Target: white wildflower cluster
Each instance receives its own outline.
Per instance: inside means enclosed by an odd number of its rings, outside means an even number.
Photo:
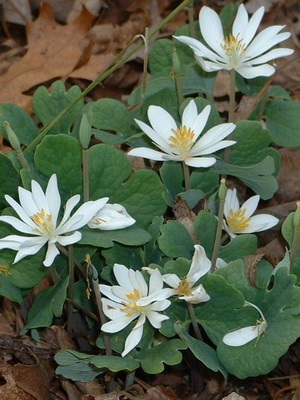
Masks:
[[[35,254],[46,244],[48,245],[45,259],[43,263],[47,267],[51,266],[55,258],[59,253],[58,245],[65,246],[73,244],[81,240],[82,234],[77,230],[88,224],[92,228],[96,228],[109,230],[126,228],[136,222],[126,211],[122,206],[116,204],[112,205],[107,203],[110,198],[106,197],[93,201],[89,201],[82,204],[71,217],[72,212],[80,200],[80,195],[73,195],[66,203],[62,217],[59,222],[59,215],[61,207],[61,197],[58,189],[57,178],[54,173],[49,180],[45,194],[38,182],[32,179],[31,186],[31,192],[21,187],[18,188],[19,199],[20,203],[16,202],[11,196],[6,195],[5,198],[8,203],[14,210],[19,218],[12,216],[0,216],[0,221],[7,223],[20,232],[31,236],[11,235],[0,239],[0,250],[7,248],[17,251],[14,263],[18,262],[27,256]]]
[[[103,331],[109,333],[119,332],[127,326],[133,321],[137,319],[137,322],[126,339],[125,346],[122,356],[124,356],[136,347],[142,338],[143,331],[143,327],[147,319],[154,328],[160,329],[162,322],[170,317],[161,313],[168,308],[171,303],[168,298],[172,296],[176,296],[180,299],[193,304],[197,304],[208,301],[210,297],[206,292],[202,284],[196,283],[211,269],[211,264],[202,246],[196,245],[195,250],[190,269],[186,277],[179,278],[176,274],[168,274],[162,275],[158,269],[146,269],[150,275],[148,286],[145,279],[140,271],[135,271],[119,264],[115,264],[113,269],[116,280],[119,285],[110,286],[102,284],[99,285],[100,291],[108,298],[102,298],[103,310],[105,315],[111,320],[102,326]],[[171,288],[164,288],[163,285],[165,281]]]

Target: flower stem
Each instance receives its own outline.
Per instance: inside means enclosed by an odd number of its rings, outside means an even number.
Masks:
[[[73,312],[74,292],[74,258],[73,245],[69,245],[68,248],[68,254],[69,274],[68,299],[69,297],[70,301],[67,306],[67,313],[68,327],[69,335],[72,331],[72,324]]]
[[[293,273],[296,257],[299,248],[300,236],[300,201],[297,201],[297,207],[296,211],[294,215],[294,221],[293,219],[294,226],[293,239],[290,251],[290,273]]]
[[[195,39],[196,39],[195,21],[194,20],[194,9],[193,0],[191,0],[191,1],[187,8],[188,12],[188,17],[191,34],[191,37]]]
[[[188,302],[187,302],[189,314],[191,318],[191,320],[193,327],[196,338],[200,340],[203,340],[202,335],[200,331],[199,326],[197,322],[194,309],[192,304]]]
[[[183,167],[184,177],[185,186],[185,190],[187,191],[191,189],[191,179],[190,175],[189,166],[185,164],[185,162],[182,163]]]
[[[126,48],[120,52],[119,56],[112,62],[110,66],[95,79],[78,97],[65,108],[48,124],[42,129],[40,133],[28,146],[24,151],[25,153],[28,152],[36,147],[46,135],[69,110],[71,109],[83,98],[92,90],[111,75],[128,61],[139,49],[143,47],[144,42],[137,45],[130,51],[126,52],[127,48],[131,46],[132,42],[130,42]],[[162,28],[163,26],[167,24],[182,10],[189,4],[191,0],[184,0],[181,4],[170,13],[165,19],[160,22],[157,26],[149,35],[149,39],[153,38]]]
[[[88,155],[88,149],[82,149],[82,158],[83,178],[83,196],[84,202],[85,202],[89,201],[90,197],[89,199],[89,174]]]
[[[229,102],[229,107],[228,122],[234,122],[234,118],[235,104],[236,106],[235,99],[235,93],[236,77],[236,73],[234,69],[233,68],[230,72],[230,81]],[[224,160],[227,164],[229,162],[231,153],[231,146],[230,146],[225,149],[224,156]],[[231,140],[231,133],[227,138],[227,140]]]
[[[219,249],[221,245],[221,239],[223,222],[224,206],[225,206],[226,190],[225,179],[221,179],[221,183],[219,191],[219,202],[218,219],[214,245],[211,261],[211,270],[213,273],[216,267],[216,262],[218,257]]]

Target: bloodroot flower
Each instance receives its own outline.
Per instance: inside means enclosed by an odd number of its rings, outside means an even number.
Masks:
[[[108,230],[113,230],[122,229],[133,225],[136,221],[131,217],[123,206],[119,204],[106,204],[92,219],[88,224],[89,227],[93,229]]]
[[[139,126],[161,151],[143,147],[134,149],[128,152],[128,155],[141,157],[158,161],[181,161],[190,166],[197,167],[211,167],[216,161],[214,156],[205,157],[219,150],[237,143],[231,140],[223,140],[235,129],[235,125],[231,123],[227,123],[221,124],[210,129],[200,137],[209,117],[211,106],[206,106],[199,115],[196,104],[192,99],[185,108],[183,112],[181,124],[178,126],[172,116],[162,108],[158,106],[150,106],[148,110],[148,118],[152,127],[139,120],[135,120]]]
[[[256,195],[250,198],[240,207],[235,188],[232,190],[228,188],[226,195],[224,211],[225,220],[223,220],[223,226],[227,233],[233,238],[238,234],[260,232],[271,228],[277,224],[279,220],[275,217],[267,214],[261,214],[253,216],[252,215],[255,211],[259,202],[260,196]]]
[[[113,270],[119,286],[110,286],[102,284],[99,285],[100,291],[108,298],[102,298],[103,313],[112,320],[104,324],[101,329],[105,332],[110,333],[119,332],[137,318],[137,322],[125,342],[125,347],[122,356],[124,356],[136,347],[142,338],[143,330],[143,326],[147,319],[154,328],[161,329],[161,322],[169,318],[169,317],[160,313],[160,311],[164,311],[171,303],[166,298],[170,296],[169,289],[163,289],[163,281],[160,273],[158,269],[154,270],[150,277],[149,283],[149,287],[140,271],[135,271],[120,264],[115,264]]]
[[[211,261],[207,257],[205,251],[203,247],[199,245],[195,245],[195,252],[193,256],[191,266],[189,271],[186,277],[180,278],[175,274],[166,274],[162,275],[163,280],[171,287],[173,288],[172,294],[176,295],[181,299],[187,302],[192,304],[196,304],[207,301],[211,298],[207,293],[204,288],[201,284],[196,285],[197,281],[208,272],[211,268]]]
[[[78,203],[80,199],[80,195],[72,196],[66,203],[63,216],[59,224],[58,217],[61,204],[61,200],[58,188],[56,175],[53,174],[48,183],[45,194],[38,182],[32,180],[31,185],[31,192],[21,187],[18,188],[20,204],[7,194],[5,199],[18,215],[20,219],[12,216],[0,216],[0,221],[7,223],[20,232],[31,235],[29,236],[10,235],[0,239],[0,250],[6,248],[18,251],[14,263],[18,262],[26,256],[35,254],[47,243],[48,247],[43,264],[47,267],[51,266],[55,258],[59,253],[57,244],[65,246],[78,242],[81,238],[81,233],[77,230],[87,224],[91,219],[108,201],[108,197],[103,198],[95,201],[89,201],[80,206],[76,212],[70,217],[71,212]]]
[[[256,305],[249,302],[245,300],[245,306],[251,306],[255,308],[260,314],[260,319],[256,320],[256,325],[244,327],[234,331],[227,334],[223,337],[223,342],[229,346],[236,347],[244,345],[257,338],[259,338],[262,333],[266,330],[268,325],[266,320],[262,312]]]
[[[293,49],[283,48],[272,48],[291,36],[289,32],[279,33],[284,27],[279,25],[270,26],[262,31],[255,37],[258,28],[264,14],[264,7],[260,7],[249,20],[247,12],[243,4],[241,4],[238,9],[232,28],[232,32],[226,38],[224,35],[221,21],[217,13],[210,8],[205,6],[200,9],[199,20],[200,30],[205,41],[208,46],[195,39],[185,36],[177,36],[176,39],[188,45],[194,51],[195,59],[203,69],[208,72],[223,70],[235,70],[242,76],[247,79],[263,76],[270,76],[275,72],[275,68],[267,63],[272,60],[293,54]]]

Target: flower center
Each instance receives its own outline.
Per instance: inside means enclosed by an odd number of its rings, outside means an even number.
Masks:
[[[37,228],[33,230],[43,236],[52,236],[55,231],[55,229],[53,225],[53,219],[52,214],[47,214],[43,208],[41,211],[33,215],[31,218],[33,221],[37,226]]]
[[[183,296],[190,296],[192,294],[191,291],[191,285],[189,281],[185,278],[182,278],[181,281],[178,286],[177,291],[178,295]]]
[[[229,34],[225,39],[223,44],[222,45],[222,46],[225,51],[225,52],[229,59],[229,63],[232,68],[233,68],[237,67],[240,63],[241,61],[241,57],[246,50],[246,45],[244,45],[242,40],[239,40],[237,35],[236,37],[231,34]]]
[[[0,272],[1,276],[3,274],[6,276],[11,275],[11,272],[9,271],[9,267],[5,265],[0,265]]]
[[[245,215],[246,209],[240,209],[237,211],[233,211],[231,208],[229,215],[226,219],[228,225],[232,232],[241,232],[249,226],[249,223],[251,218],[246,218]]]
[[[181,126],[177,129],[173,129],[171,130],[175,133],[169,137],[169,143],[170,147],[175,149],[178,151],[178,155],[183,159],[187,158],[189,156],[191,147],[194,145],[195,141],[195,135],[194,131],[190,128],[185,126]]]
[[[144,307],[143,306],[139,306],[135,303],[141,298],[141,294],[139,290],[138,289],[134,289],[134,292],[127,294],[126,295],[129,301],[130,302],[126,303],[126,307],[123,308],[122,311],[125,312],[127,317],[130,317],[136,314],[137,313],[142,313]]]

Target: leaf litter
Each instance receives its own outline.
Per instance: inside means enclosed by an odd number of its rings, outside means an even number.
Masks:
[[[27,336],[16,337],[23,323],[23,310],[5,298],[1,303],[0,326],[0,370],[1,374],[0,389],[0,398],[4,400],[60,399],[115,400],[120,399],[171,400],[184,398],[192,400],[221,399],[233,400],[274,398],[275,399],[299,399],[299,371],[300,347],[297,341],[292,347],[288,354],[283,357],[275,371],[264,377],[242,381],[231,380],[226,384],[219,382],[219,377],[212,373],[205,377],[206,387],[201,395],[188,395],[188,383],[184,377],[189,372],[185,369],[159,373],[152,382],[148,377],[139,378],[130,391],[121,390],[123,383],[121,379],[119,389],[107,395],[97,380],[84,384],[66,380],[54,375],[53,354],[60,349],[76,347],[63,327],[53,326],[44,330],[41,341],[36,342]],[[109,14],[110,19],[92,25],[96,16],[83,9],[75,19],[70,18],[68,24],[61,26],[48,3],[43,4],[36,19],[32,22],[28,22],[26,28],[27,47],[18,45],[18,41],[12,42],[7,39],[3,42],[7,49],[1,62],[6,62],[3,73],[0,77],[0,103],[13,102],[31,112],[32,90],[42,84],[47,84],[57,78],[86,86],[86,81],[92,81],[114,61],[116,55],[133,36],[142,33],[146,26],[157,21],[149,21],[138,1],[117,2],[115,6],[108,1]],[[295,207],[295,202],[300,198],[297,174],[300,154],[299,149],[280,149],[282,156],[282,168],[279,177],[279,190],[273,199],[265,202],[263,212],[267,212],[270,208],[283,220]],[[133,59],[133,67],[123,66],[119,80],[110,80],[111,89],[106,87],[94,90],[96,95],[104,94],[107,89],[111,91],[124,79],[123,90],[116,89],[117,96],[126,96],[128,73],[134,71],[129,87],[137,83],[141,71],[139,59]],[[294,99],[298,99],[300,94],[299,60],[290,63],[282,69],[278,83],[291,90]],[[295,47],[299,54],[299,12],[296,1],[290,0],[285,6],[286,15],[284,23],[288,23],[293,35],[291,47]],[[280,259],[284,253],[284,246],[276,237],[258,252],[270,258],[275,255]],[[159,4],[155,1],[144,2],[152,11],[152,17],[160,18],[159,14],[174,6],[172,0],[165,0]],[[268,15],[272,23],[277,22],[280,8],[280,2],[272,0],[262,2],[268,7]],[[247,262],[252,279],[255,272],[256,258]],[[224,92],[222,81],[216,93],[220,95],[220,108]],[[247,113],[252,106],[250,98],[248,102],[240,112]],[[125,23],[120,16],[120,10],[130,15]],[[1,151],[6,152],[10,149],[2,138]],[[223,7],[222,1],[214,1],[216,7]],[[257,7],[254,0],[249,0],[249,6]],[[179,25],[183,22],[174,21]]]

